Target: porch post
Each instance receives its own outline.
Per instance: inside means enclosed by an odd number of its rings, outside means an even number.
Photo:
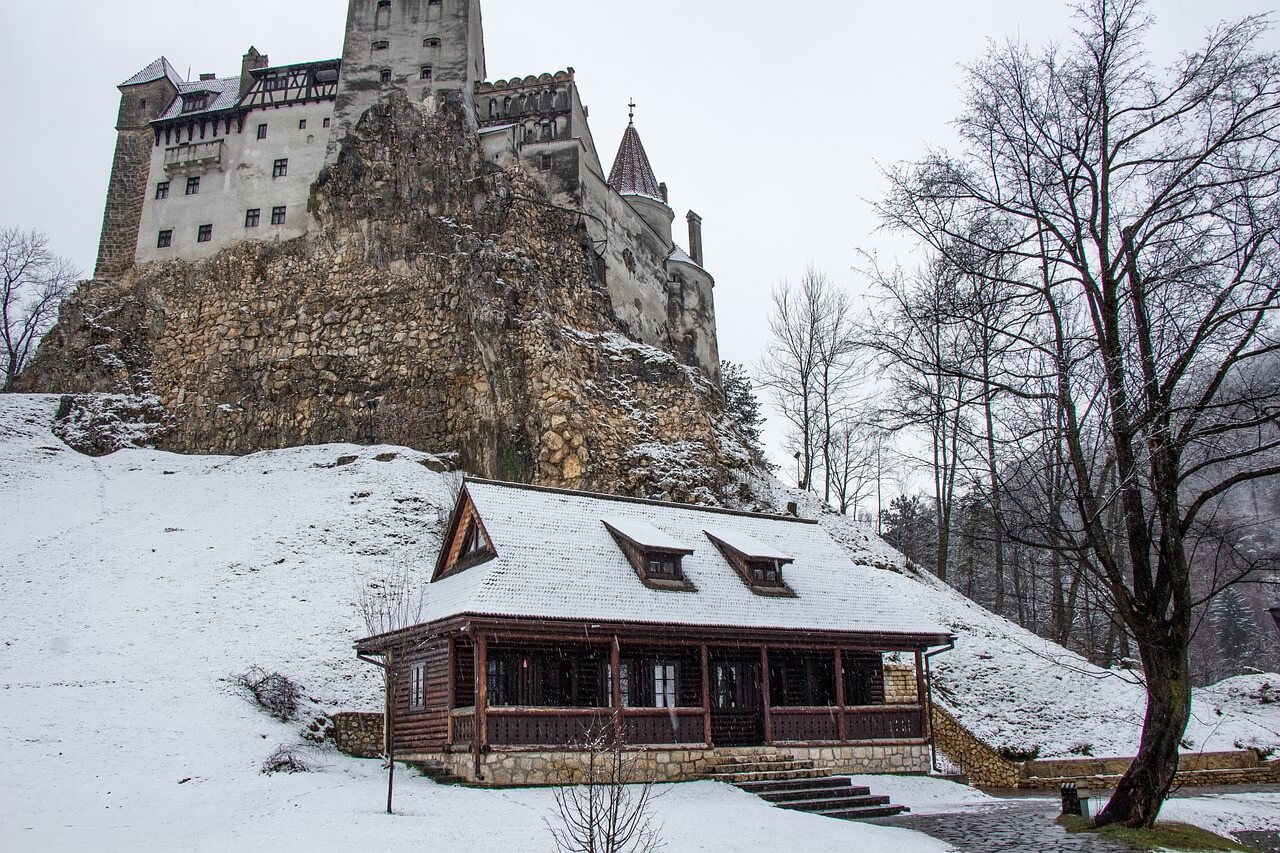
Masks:
[[[710,691],[709,658],[708,646],[704,643],[700,648],[700,660],[702,695],[702,704],[704,720],[704,738],[707,748],[713,748]]]
[[[481,755],[487,744],[487,637],[478,631],[474,639],[475,685],[475,731],[473,739],[474,753],[474,771],[477,782],[482,781],[481,768]]]
[[[767,647],[763,646],[760,649],[761,671],[761,683],[763,718],[764,740],[765,744],[773,744],[773,738],[770,699],[769,663]]]
[[[620,645],[618,637],[614,635],[610,648],[611,686],[613,714],[612,713],[615,743],[621,744],[623,736],[623,713],[620,671]]]
[[[920,712],[923,719],[922,732],[924,737],[932,739],[932,721],[924,710],[924,679],[922,650],[918,649],[915,652],[915,669],[916,673],[917,705],[921,708]]]
[[[837,717],[838,729],[838,738],[841,743],[847,743],[846,699],[843,664],[843,652],[838,647],[834,652],[834,665],[833,670],[835,681],[835,690],[838,709]]]
[[[456,703],[456,662],[455,657],[456,653],[455,640],[454,636],[450,635],[447,640],[447,659],[446,676],[447,680],[446,695],[447,727],[446,744],[451,748],[454,742],[454,717],[453,713]]]

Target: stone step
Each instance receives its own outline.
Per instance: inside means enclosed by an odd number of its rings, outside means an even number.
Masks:
[[[825,778],[831,775],[831,768],[806,769],[750,772],[740,773],[725,773],[713,772],[706,775],[708,779],[738,785],[745,782],[776,781],[799,779],[810,779]]]
[[[816,787],[795,788],[770,791],[758,791],[754,792],[763,799],[776,804],[813,799],[844,796],[849,797],[868,796],[870,792],[869,788],[861,787],[854,787],[846,783],[842,784],[833,784]]]
[[[754,764],[754,763],[795,761],[796,757],[792,754],[786,753],[756,753],[752,754],[746,754],[727,757],[720,760],[720,765],[747,763]]]
[[[826,811],[809,812],[813,814],[848,820],[866,819],[895,816],[909,811],[908,807],[890,804],[889,805],[873,806],[849,809],[838,808]]]
[[[756,762],[746,762],[731,764],[720,764],[715,767],[712,772],[721,773],[745,773],[771,771],[802,770],[814,769],[814,762],[806,760],[802,761],[793,760],[791,761]]]
[[[807,779],[753,782],[743,782],[737,786],[744,790],[761,795],[767,792],[789,791],[799,791],[809,789],[817,789],[835,786],[840,786],[842,790],[859,794],[869,793],[869,789],[861,786],[852,786],[850,777],[840,776],[824,776]]]
[[[408,766],[415,768],[424,776],[439,784],[446,785],[461,785],[467,783],[466,779],[456,775],[440,764],[424,762],[409,762]]]
[[[779,808],[802,811],[828,813],[832,811],[852,810],[867,807],[877,807],[890,805],[890,800],[888,796],[872,795],[855,796],[845,795],[806,799],[775,803]]]

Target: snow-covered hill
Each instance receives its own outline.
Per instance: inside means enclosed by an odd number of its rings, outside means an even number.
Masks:
[[[102,849],[137,849],[138,839],[158,840],[159,849],[252,849],[256,822],[300,833],[296,847],[272,843],[273,850],[340,849],[343,839],[381,840],[394,851],[421,837],[403,826],[392,832],[377,818],[379,774],[375,766],[328,754],[326,772],[291,778],[258,775],[260,762],[281,742],[297,741],[298,725],[279,724],[254,709],[227,679],[255,664],[301,681],[316,711],[377,709],[380,687],[373,669],[357,662],[350,645],[363,631],[354,605],[358,584],[404,567],[426,577],[458,480],[431,470],[428,455],[391,447],[324,446],[277,451],[239,458],[181,456],[133,449],[95,460],[72,451],[49,432],[57,398],[0,395],[0,728],[0,849],[82,849],[86,832],[103,833]],[[933,581],[885,570],[885,582],[960,636],[956,650],[935,659],[948,704],[966,724],[1000,745],[1039,744],[1043,755],[1068,753],[1076,740],[1089,739],[1094,754],[1131,751],[1141,708],[1141,690],[989,614]],[[405,812],[426,818],[493,807],[506,818],[448,830],[468,845],[441,849],[538,850],[546,841],[515,843],[521,832],[538,834],[549,799],[540,794],[445,791],[416,779],[403,790]],[[664,797],[663,814],[677,825],[704,803],[721,805],[755,828],[763,851],[798,835],[841,849],[880,849],[860,830],[831,820],[797,830],[794,820],[815,820],[766,808],[759,814],[718,786],[698,784]],[[1200,749],[1232,748],[1239,739],[1272,748],[1280,743],[1278,705],[1251,697],[1261,685],[1239,679],[1200,696],[1190,737]],[[829,517],[828,526],[858,559],[890,567],[902,559],[862,527]],[[691,849],[722,849],[711,839]]]

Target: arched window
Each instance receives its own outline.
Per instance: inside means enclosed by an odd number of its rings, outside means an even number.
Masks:
[[[491,119],[497,117],[497,103],[496,99],[490,99],[488,103],[488,114]]]
[[[392,72],[390,68],[385,68],[380,71],[380,81],[383,83],[390,83],[392,80]]]
[[[391,12],[391,0],[379,0],[376,8],[375,27],[380,29],[385,28],[390,26]]]

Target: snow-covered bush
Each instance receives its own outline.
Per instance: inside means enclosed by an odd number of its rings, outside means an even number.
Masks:
[[[294,745],[282,744],[263,762],[260,772],[265,775],[270,775],[276,773],[303,773],[312,771],[314,766],[305,749]]]
[[[286,676],[278,672],[269,673],[259,666],[252,666],[247,671],[233,677],[234,683],[246,691],[259,706],[283,722],[291,721],[297,714],[302,692],[301,687]]]

